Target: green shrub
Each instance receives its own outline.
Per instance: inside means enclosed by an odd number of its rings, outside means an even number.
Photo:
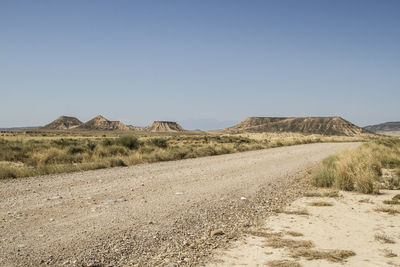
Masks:
[[[116,143],[127,148],[131,150],[138,149],[140,145],[140,143],[137,137],[128,135],[127,136],[123,136],[119,137],[116,141]]]
[[[147,144],[161,148],[167,148],[168,144],[167,145],[167,140],[162,138],[153,138],[149,140],[148,139]]]
[[[80,146],[72,146],[68,148],[68,153],[71,154],[77,154],[85,152],[87,150],[84,147]]]
[[[114,144],[113,140],[109,139],[110,138],[105,138],[104,140],[103,138],[102,145],[105,146],[110,146]]]
[[[87,146],[90,151],[94,151],[97,145],[95,145],[97,144],[93,142],[89,140],[88,139]]]

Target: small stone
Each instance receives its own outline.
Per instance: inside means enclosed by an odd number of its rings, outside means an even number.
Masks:
[[[48,221],[53,222],[54,220],[54,218],[50,218],[50,220]]]
[[[175,195],[183,195],[185,193],[181,192],[176,192]]]
[[[247,198],[242,196],[240,199],[243,200],[247,200]]]
[[[108,205],[113,204],[117,201],[114,200],[104,200],[103,203],[104,205]]]
[[[223,235],[224,235],[224,232],[220,229],[215,230],[211,231],[210,235],[212,236]]]

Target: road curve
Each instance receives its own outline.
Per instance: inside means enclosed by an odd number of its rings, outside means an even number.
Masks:
[[[287,184],[297,175],[311,165],[344,148],[358,146],[360,143],[319,143],[262,150],[186,160],[148,164],[67,174],[43,176],[23,179],[5,180],[0,182],[0,266],[109,264],[114,265],[164,265],[168,263],[178,263],[182,265],[194,265],[200,262],[200,258],[203,254],[194,253],[196,257],[181,255],[182,246],[189,246],[188,250],[200,251],[202,246],[209,248],[213,241],[204,233],[215,228],[232,229],[243,218],[251,217],[246,210],[253,210],[257,204],[256,197],[262,188],[269,189],[262,194],[267,200],[262,202],[266,205],[287,191]],[[271,200],[269,195],[278,196]]]

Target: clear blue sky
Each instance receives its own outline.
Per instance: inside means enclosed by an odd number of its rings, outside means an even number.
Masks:
[[[248,116],[341,116],[361,126],[388,121],[400,121],[400,0],[313,0],[275,0],[227,0],[93,1],[84,0],[70,1],[35,1],[1,0],[0,6],[0,127],[43,125],[61,115],[75,116],[84,121],[101,114],[110,119],[142,126],[156,120],[174,120],[192,125],[198,122],[201,129],[230,121],[239,121]]]

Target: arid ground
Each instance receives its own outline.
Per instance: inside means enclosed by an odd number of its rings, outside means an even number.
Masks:
[[[170,266],[195,265],[208,262],[216,248],[224,248],[240,237],[244,229],[258,225],[270,212],[291,202],[305,188],[295,179],[309,168],[328,156],[346,147],[355,147],[360,143],[320,143],[276,148],[225,155],[108,169],[26,178],[2,180],[0,188],[0,237],[0,265],[22,266],[33,265],[103,265]]]

